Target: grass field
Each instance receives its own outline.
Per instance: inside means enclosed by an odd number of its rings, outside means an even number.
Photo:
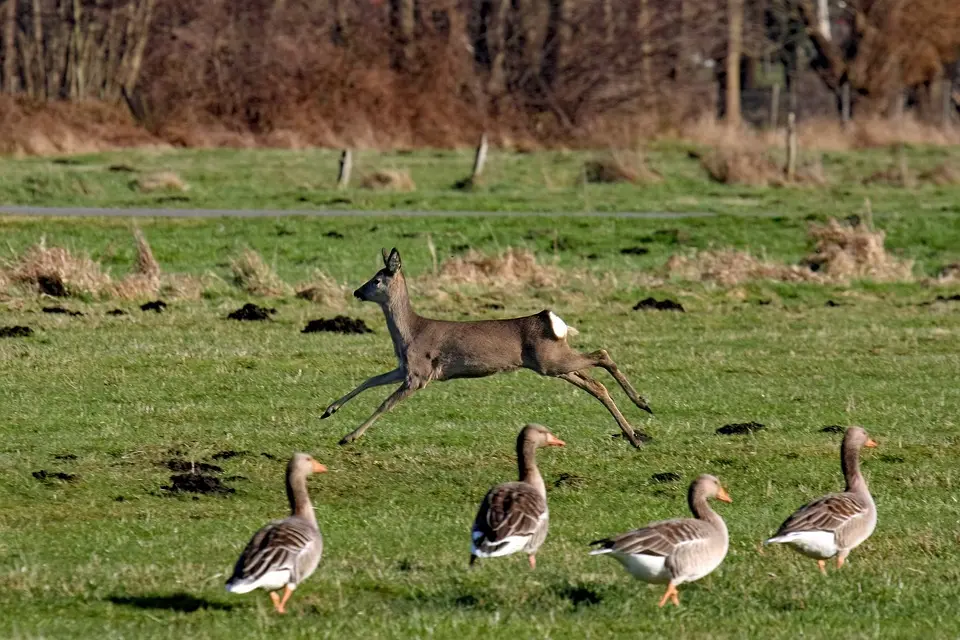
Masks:
[[[252,246],[290,283],[305,279],[317,268],[354,287],[374,273],[380,245],[398,246],[413,277],[431,269],[427,233],[442,258],[467,246],[486,251],[525,246],[559,268],[618,276],[607,288],[565,287],[413,297],[420,310],[445,318],[520,316],[550,306],[579,330],[578,349],[607,348],[657,413],[652,419],[611,390],[628,419],[655,439],[639,452],[615,438],[616,424],[596,401],[567,384],[523,372],[485,379],[433,384],[385,417],[355,446],[337,447],[338,438],[358,425],[389,391],[368,391],[325,422],[318,419],[325,406],[367,377],[393,367],[392,349],[378,308],[349,301],[346,314],[364,319],[376,332],[369,335],[301,334],[307,320],[337,312],[294,298],[255,300],[224,284],[196,300],[171,300],[165,314],[141,313],[132,302],[89,298],[52,301],[87,315],[75,317],[39,313],[51,299],[13,298],[0,305],[0,325],[31,325],[34,337],[0,339],[0,638],[437,637],[599,638],[626,634],[677,637],[950,637],[960,634],[955,608],[960,566],[956,467],[960,451],[960,302],[926,302],[960,292],[960,286],[910,283],[823,285],[758,282],[730,288],[676,281],[641,287],[630,274],[657,269],[673,251],[734,245],[792,263],[807,253],[806,221],[859,213],[863,193],[834,198],[820,191],[728,188],[699,181],[705,208],[725,198],[783,198],[783,217],[732,216],[677,220],[522,218],[467,219],[437,218],[143,220],[141,224],[164,271],[227,277],[229,257]],[[719,475],[735,502],[717,507],[731,530],[730,554],[715,574],[681,589],[681,608],[656,608],[662,589],[635,582],[611,560],[587,556],[586,542],[658,519],[686,515],[685,487],[699,472]],[[252,531],[286,511],[282,469],[295,450],[309,451],[331,470],[309,482],[327,549],[319,570],[292,598],[286,618],[274,615],[267,595],[230,596],[222,585]],[[879,528],[840,571],[821,577],[814,562],[784,549],[758,547],[793,509],[816,495],[841,488],[837,434],[820,432],[823,426],[863,424],[881,446],[865,453],[863,467],[879,508]],[[523,557],[489,560],[468,571],[469,530],[477,505],[491,484],[516,478],[513,442],[527,421],[544,423],[569,444],[538,456],[548,487],[552,529],[531,574]],[[956,191],[926,188],[873,198],[874,222],[888,232],[887,249],[917,261],[917,275],[931,274],[960,257]],[[39,240],[84,251],[120,276],[134,259],[127,220],[3,218],[4,260]],[[170,496],[170,460],[216,464],[234,493],[224,496]],[[224,316],[247,299],[278,308],[271,322],[239,323]],[[688,313],[632,312],[632,303],[649,294],[680,300]],[[577,209],[563,194],[538,195],[528,188],[524,207]],[[142,157],[166,166],[234,157],[213,153]],[[756,420],[767,428],[749,436],[716,436],[718,426]],[[295,206],[294,201],[240,196],[231,204]],[[62,172],[116,161],[97,156],[49,169]],[[627,186],[608,186],[612,208],[632,201]],[[3,201],[20,204],[13,178],[3,170]],[[459,208],[486,209],[484,194],[465,194]],[[107,192],[79,203],[134,204]],[[76,475],[72,481],[33,477],[40,470]],[[4,163],[22,172],[49,159]],[[655,483],[653,473],[677,472],[680,481]],[[641,244],[647,255],[622,255],[620,249]],[[203,174],[231,174],[228,162]],[[349,206],[385,206],[374,199]],[[128,316],[105,315],[119,305]]]

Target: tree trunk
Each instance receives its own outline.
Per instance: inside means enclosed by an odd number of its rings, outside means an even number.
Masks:
[[[741,123],[740,80],[740,68],[743,39],[743,28],[744,0],[727,0],[728,22],[728,46],[726,62],[726,101],[725,118],[728,125],[732,127],[739,127]]]
[[[638,35],[641,40],[641,80],[644,86],[649,90],[653,89],[652,70],[652,55],[653,49],[651,27],[651,17],[650,4],[649,0],[640,0],[639,6],[637,27]]]
[[[390,22],[392,34],[393,46],[391,61],[393,68],[398,70],[409,69],[412,58],[411,48],[414,38],[414,33],[416,22],[416,9],[415,0],[390,0]]]
[[[3,91],[8,94],[12,94],[16,92],[17,87],[16,82],[15,30],[16,16],[16,0],[6,0],[4,7],[3,40],[4,44],[3,55],[3,67],[2,71],[3,79]]]

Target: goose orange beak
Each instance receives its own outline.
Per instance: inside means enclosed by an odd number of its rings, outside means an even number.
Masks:
[[[872,439],[868,439],[864,444],[864,446],[870,448],[874,448],[878,446],[878,444]]]
[[[313,473],[323,473],[327,472],[327,467],[324,465],[316,461],[313,461]]]
[[[721,501],[729,503],[732,503],[732,499],[724,488],[720,487],[717,493],[716,498]]]
[[[547,446],[564,447],[566,443],[552,434],[548,434],[547,439],[547,443],[546,441]]]

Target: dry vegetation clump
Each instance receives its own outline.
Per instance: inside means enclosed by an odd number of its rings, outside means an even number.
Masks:
[[[713,181],[726,184],[758,186],[779,185],[785,182],[782,168],[775,163],[766,150],[754,148],[721,146],[699,157],[701,164]]]
[[[747,252],[735,250],[708,250],[686,255],[678,254],[671,256],[663,267],[667,277],[685,280],[713,282],[727,287],[757,280],[772,280],[788,282],[841,283],[856,279],[866,279],[882,281],[911,281],[913,262],[900,260],[887,253],[884,247],[885,232],[871,229],[862,223],[846,227],[832,218],[827,224],[810,226],[809,236],[815,243],[814,252],[797,266],[763,260]]]
[[[939,163],[936,167],[921,173],[917,176],[917,180],[923,183],[927,183],[939,186],[951,186],[960,185],[960,167],[953,163],[945,163]]]
[[[24,286],[39,293],[59,297],[83,295],[97,295],[111,287],[111,280],[109,275],[103,272],[100,265],[84,254],[75,255],[65,248],[57,247],[47,247],[43,238],[40,243],[31,247],[12,264],[8,266],[7,277],[15,284]]]
[[[714,282],[724,286],[731,286],[758,280],[772,280],[790,282],[818,282],[824,279],[806,267],[772,262],[760,259],[747,252],[729,249],[699,251],[689,255],[675,254],[668,259],[664,267],[667,277],[692,281]]]
[[[263,259],[256,251],[247,249],[239,257],[232,259],[230,264],[234,284],[250,294],[262,296],[279,296],[287,294],[290,288]]]
[[[361,187],[366,189],[405,192],[410,192],[415,190],[416,186],[408,171],[404,170],[394,170],[380,170],[368,175],[364,176],[361,182]]]
[[[345,289],[335,279],[321,271],[317,270],[309,281],[296,286],[296,296],[327,307],[331,307],[339,309],[344,307],[344,297]]]
[[[526,249],[509,248],[499,255],[487,255],[472,249],[466,254],[449,258],[440,265],[436,276],[425,276],[436,280],[436,284],[476,285],[488,288],[501,288],[507,286],[525,285],[540,288],[556,287],[561,281],[561,270],[555,267],[539,264],[534,253]]]
[[[611,157],[591,160],[584,163],[583,170],[584,179],[588,183],[606,184],[619,183],[646,184],[654,184],[662,181],[662,175],[649,167],[646,157],[639,153],[629,154],[614,153]]]
[[[142,192],[148,193],[161,190],[183,192],[189,190],[189,185],[186,184],[179,175],[172,171],[162,171],[139,177],[134,183],[135,187]]]
[[[803,261],[813,270],[824,275],[831,280],[868,279],[882,281],[909,281],[913,279],[913,261],[898,259],[887,252],[884,245],[885,233],[881,230],[875,230],[863,223],[852,225],[843,225],[831,218],[825,225],[812,225],[808,234],[815,242],[814,252]]]

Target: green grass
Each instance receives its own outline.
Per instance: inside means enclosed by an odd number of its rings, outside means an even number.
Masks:
[[[733,290],[671,282],[657,291],[620,288],[575,295],[555,290],[509,295],[503,312],[441,298],[415,298],[420,309],[443,318],[516,316],[550,306],[581,331],[574,344],[586,350],[605,346],[657,412],[652,420],[611,389],[626,417],[656,439],[640,452],[611,437],[617,426],[596,401],[566,383],[522,372],[484,379],[433,384],[383,418],[353,447],[335,443],[368,415],[389,390],[370,390],[321,423],[322,408],[365,378],[393,367],[391,345],[377,308],[354,301],[347,312],[374,326],[374,335],[300,334],[307,319],[331,313],[297,299],[270,300],[279,312],[270,323],[236,323],[223,317],[245,299],[229,289],[197,302],[173,302],[165,314],[142,313],[128,302],[67,300],[84,318],[39,314],[46,300],[20,299],[4,305],[0,325],[27,324],[37,331],[31,339],[0,339],[0,637],[201,638],[254,637],[607,637],[618,634],[688,637],[909,637],[960,634],[954,610],[960,567],[956,498],[960,389],[960,303],[918,304],[959,289],[906,284],[829,287],[758,283]],[[551,218],[411,219],[385,216],[361,219],[145,220],[143,226],[165,271],[226,274],[226,259],[240,247],[254,246],[292,283],[319,268],[354,286],[373,274],[380,245],[399,246],[411,276],[428,270],[427,232],[445,256],[458,243],[486,249],[528,245],[546,261],[620,275],[654,267],[683,246],[742,246],[790,260],[806,253],[803,217],[748,219],[731,216],[679,221]],[[703,472],[718,474],[735,501],[717,506],[731,530],[730,554],[717,572],[681,590],[681,608],[656,609],[662,589],[635,582],[611,560],[587,556],[586,542],[654,520],[686,514],[686,484]],[[241,548],[256,528],[285,511],[282,475],[286,456],[308,450],[331,469],[309,483],[327,546],[319,570],[294,594],[287,617],[274,616],[265,593],[231,597],[222,587]],[[833,423],[865,425],[881,447],[865,453],[864,469],[880,510],[877,533],[850,556],[850,565],[823,578],[813,562],[783,549],[757,547],[803,501],[841,487],[837,436],[819,432]],[[468,571],[469,527],[480,499],[491,484],[515,478],[514,438],[525,421],[546,423],[569,445],[538,457],[548,484],[552,528],[532,574],[521,557],[490,560]],[[2,219],[7,257],[46,234],[47,242],[90,252],[121,274],[132,260],[132,242],[124,220]],[[957,216],[914,206],[877,216],[892,248],[918,260],[926,273],[957,257]],[[250,452],[219,463],[237,492],[229,497],[174,498],[161,489],[172,474],[161,463],[172,457],[209,462],[222,449]],[[681,299],[689,313],[632,312],[629,305],[648,293]],[[767,429],[745,438],[714,435],[722,424],[752,420]],[[39,481],[30,474],[41,469],[77,474],[76,482]],[[682,246],[644,239],[668,227],[682,232]],[[655,484],[650,476],[668,470],[682,475],[678,483]],[[636,244],[651,247],[647,256],[621,256],[619,248]],[[105,316],[116,305],[132,311],[129,316]],[[553,486],[563,473],[582,481]]]
[[[807,156],[820,158],[832,186],[825,188],[734,187],[710,182],[697,160],[688,155],[693,146],[658,142],[645,151],[651,166],[666,177],[662,183],[648,186],[583,184],[583,162],[609,154],[589,152],[491,153],[481,186],[473,191],[459,191],[452,186],[469,173],[473,151],[357,152],[352,188],[342,191],[335,190],[339,152],[331,150],[189,150],[167,151],[138,150],[58,158],[0,158],[0,204],[122,207],[327,209],[540,211],[544,212],[621,211],[708,212],[775,215],[848,213],[861,208],[867,196],[878,214],[923,211],[958,212],[960,186],[937,187],[927,184],[914,189],[862,184],[865,178],[896,163],[890,150],[816,153],[808,151]],[[384,193],[357,188],[364,174],[381,169],[407,169],[418,186],[414,193]],[[911,147],[905,152],[910,170],[916,173],[957,160],[954,150],[941,147]],[[190,187],[187,191],[142,193],[134,186],[138,176],[169,170],[178,173]]]

